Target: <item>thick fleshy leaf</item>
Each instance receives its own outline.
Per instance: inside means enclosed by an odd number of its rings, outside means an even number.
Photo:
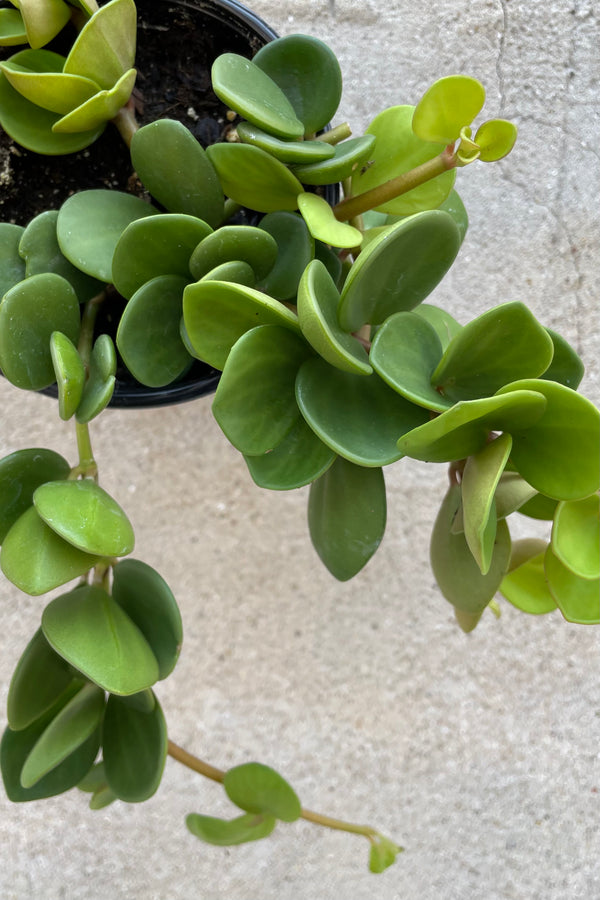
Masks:
[[[310,488],[308,506],[308,522],[312,543],[323,563],[335,578],[342,581],[350,580],[366,565],[378,548],[385,532],[387,511],[385,484],[382,469],[358,466],[338,456],[333,464]]]
[[[367,133],[376,137],[376,143],[370,155],[371,165],[357,168],[353,174],[352,190],[355,195],[359,195],[407,172],[439,155],[444,149],[445,144],[425,142],[416,136],[411,129],[414,106],[394,106],[378,114],[368,127]],[[448,197],[456,179],[456,170],[452,169],[377,207],[382,212],[404,216],[425,210],[438,208]]]
[[[92,79],[104,89],[110,90],[124,73],[132,68],[135,60],[137,17],[135,3],[131,0],[112,0],[97,10],[80,31],[65,62],[64,71]]]
[[[229,799],[244,811],[258,815],[264,814],[274,816],[281,821],[292,822],[298,819],[301,814],[300,802],[294,790],[275,770],[261,763],[251,762],[234,767],[225,773],[223,784]]]
[[[550,366],[538,377],[558,382],[574,390],[578,388],[584,374],[584,365],[580,357],[567,341],[562,336],[550,329],[546,329],[552,340],[554,347],[554,354]]]
[[[316,239],[315,244],[315,258],[320,260],[324,264],[337,287],[341,289],[343,281],[342,274],[343,270],[342,262],[338,254],[328,245]]]
[[[342,292],[339,313],[341,328],[354,333],[367,322],[373,325],[382,324],[392,313],[412,310],[434,289],[450,267],[460,247],[459,231],[450,214],[438,211],[426,211],[402,220],[371,243],[359,256],[348,275]]]
[[[126,104],[130,97],[135,84],[137,73],[135,69],[129,69],[116,83],[110,90],[100,91],[79,106],[66,114],[54,124],[53,129],[54,133],[69,133],[85,131],[99,126],[115,117],[121,108]]]
[[[273,490],[292,490],[309,484],[325,472],[335,459],[336,454],[320,440],[301,417],[291,430],[273,450],[259,456],[244,456],[253,481],[261,487]]]
[[[442,594],[456,609],[469,617],[467,630],[474,628],[483,611],[497,591],[509,565],[511,546],[510,536],[505,520],[498,522],[491,563],[488,572],[483,576],[463,534],[452,534],[451,526],[461,502],[461,490],[459,485],[452,484],[443,501],[432,532],[430,549],[431,565]],[[463,629],[467,621],[459,619]]]
[[[0,554],[0,567],[8,579],[23,591],[34,596],[41,595],[86,573],[98,563],[101,558],[78,549],[55,533],[40,517],[34,507],[30,507],[16,522],[5,537]]]
[[[600,498],[596,493],[580,500],[562,502],[558,505],[553,523],[551,544],[553,554],[576,575],[585,579],[598,579],[600,574]]]
[[[540,325],[526,306],[518,301],[513,301],[488,311],[462,328],[449,345],[432,376],[432,385],[451,400],[470,400],[492,395],[506,384],[520,378],[534,378],[546,370],[551,361],[553,353],[553,344],[546,330]]]
[[[297,316],[281,303],[262,292],[244,286],[224,282],[205,281],[185,287],[183,303],[183,312],[186,331],[198,357],[217,369],[223,370],[231,349],[241,336],[258,325],[279,325],[300,334],[300,329]]]
[[[207,843],[219,846],[232,846],[268,837],[274,829],[278,820],[273,816],[246,814],[231,820],[225,820],[193,813],[186,816],[186,826],[192,834]]]
[[[220,281],[231,282],[253,288],[256,283],[256,278],[253,269],[249,264],[239,260],[222,263],[211,270],[199,280],[202,281]]]
[[[89,679],[111,693],[122,695],[134,694],[149,688],[157,681],[159,674],[158,663],[148,643],[138,628],[113,598],[97,585],[84,585],[56,598],[45,608],[42,618],[42,626],[45,636],[55,651]]]
[[[41,448],[32,448],[14,452],[0,460],[0,544],[4,541],[5,536],[21,515],[32,505],[34,492],[43,483],[67,478],[70,471],[70,465],[65,459],[54,451]]]
[[[19,252],[19,245],[25,230],[22,226],[6,223],[0,223],[0,301],[6,292],[24,279],[26,272],[24,262]]]
[[[399,312],[389,317],[377,331],[370,350],[369,359],[374,369],[385,382],[397,392],[412,402],[427,409],[443,412],[452,405],[452,401],[442,396],[431,384],[431,375],[442,355],[442,346],[436,331],[424,318],[411,312]]]
[[[369,858],[369,869],[372,873],[379,874],[384,871],[396,861],[397,855],[405,849],[397,845],[387,838],[379,836],[379,838],[371,843]]]
[[[215,394],[212,407],[215,418],[230,442],[244,454],[257,455],[268,452],[278,445],[291,430],[300,417],[294,391],[295,379],[299,368],[313,351],[304,339],[288,329],[277,325],[261,325],[242,335],[232,348]]]
[[[59,414],[63,420],[67,420],[73,416],[81,399],[86,375],[84,365],[76,347],[67,336],[56,330],[51,336],[50,343],[51,353],[58,392]]]
[[[9,60],[0,65],[2,71],[11,85],[30,102],[50,111],[64,116],[96,94],[101,89],[95,82],[77,75],[70,75],[60,71],[39,72],[22,64]],[[94,127],[100,122],[96,122],[90,127]]]
[[[258,280],[265,277],[271,271],[276,259],[278,250],[276,240],[263,229],[247,225],[241,226],[223,226],[201,240],[195,248],[189,260],[189,271],[197,281],[220,264],[231,261],[243,261],[251,265]]]
[[[85,683],[79,690],[66,704],[48,725],[29,753],[22,769],[20,778],[23,788],[30,788],[61,763],[98,731],[104,711],[104,692],[94,685]]]
[[[129,301],[120,320],[116,338],[119,351],[128,369],[137,381],[151,387],[160,387],[172,383],[185,372],[192,360],[181,338],[180,325],[183,309],[183,294],[189,280],[178,275],[162,275],[152,279],[139,288]]]
[[[534,539],[527,539],[513,543],[509,570],[502,580],[499,591],[511,604],[526,613],[537,615],[545,614],[556,609],[556,603],[550,593],[546,581],[544,571],[544,558],[546,547],[546,542]]]
[[[556,499],[548,497],[535,491],[534,495],[519,507],[519,512],[531,518],[547,521],[551,521],[554,517],[555,512],[559,501]]]
[[[2,8],[0,11],[0,46],[13,46],[27,43],[27,36],[25,27],[21,13],[15,9],[10,9]]]
[[[90,359],[88,379],[85,383],[81,401],[76,412],[76,419],[81,424],[87,423],[100,413],[109,403],[114,391],[116,366],[116,351],[112,340],[108,334],[101,334],[95,341]]]
[[[37,216],[28,223],[19,244],[19,254],[25,260],[27,277],[48,272],[52,272],[65,278],[73,287],[80,303],[84,303],[99,293],[105,287],[102,282],[87,275],[68,261],[61,251],[58,243],[56,231],[58,210],[48,210]]]
[[[333,117],[339,105],[342,89],[342,77],[340,67],[336,57],[329,47],[315,37],[304,35],[290,35],[265,44],[254,57],[253,62],[277,83],[290,102],[297,116],[302,121],[306,134],[319,132]]]
[[[49,340],[54,331],[61,331],[74,343],[78,341],[80,322],[80,311],[77,296],[68,281],[58,275],[47,273],[27,278],[8,291],[0,303],[0,368],[7,379],[16,386],[24,389],[39,390],[53,383],[55,376]]]
[[[285,165],[257,147],[245,144],[231,144],[221,143],[211,145],[206,152],[217,173],[225,194],[237,203],[257,211],[266,213],[281,210],[293,211],[297,209],[297,198],[303,189],[299,181]]]
[[[581,578],[563,564],[552,551],[552,547],[548,546],[544,559],[544,570],[549,589],[559,609],[567,621],[579,624],[600,624],[600,579],[585,579]]]
[[[360,245],[362,241],[362,232],[350,225],[337,220],[330,206],[325,199],[309,192],[300,193],[297,199],[298,208],[313,238],[337,248],[351,249]]]
[[[164,679],[174,668],[180,653],[183,636],[181,617],[176,601],[169,587],[159,573],[143,562],[133,559],[125,559],[116,564],[113,569],[113,597],[143,634],[151,648],[157,660],[159,668],[159,679]]]
[[[134,544],[134,536],[132,526],[124,512],[112,497],[92,479],[88,479],[48,482],[38,487],[33,496],[34,503],[37,513],[54,532],[78,549],[91,554],[110,557],[126,555],[132,551]]]
[[[46,640],[41,629],[38,629],[20,657],[10,683],[7,701],[7,718],[9,726],[13,731],[22,730],[38,719],[52,707],[73,682],[73,674],[67,663],[54,652]]]
[[[335,150],[333,146],[321,141],[293,141],[281,140],[266,132],[249,122],[240,122],[236,127],[237,134],[242,142],[254,145],[267,152],[277,159],[287,164],[308,164],[328,159],[334,156]]]
[[[427,321],[435,330],[441,343],[443,350],[445,350],[449,343],[458,333],[462,327],[449,313],[442,309],[431,304],[421,303],[412,312]]]
[[[470,401],[461,401],[437,417],[400,438],[397,445],[403,455],[429,462],[448,462],[465,458],[482,449],[486,445],[490,431],[507,431],[512,434],[519,429],[527,429],[540,419],[546,407],[545,395],[533,390],[515,390],[505,395]]]
[[[89,804],[90,810],[97,810],[102,809],[118,799],[109,787],[106,778],[103,761],[95,764],[83,779],[77,784],[77,788],[81,790],[92,794]]]
[[[447,197],[436,209],[448,212],[454,220],[459,230],[461,241],[465,238],[468,228],[469,221],[467,212],[463,202],[460,196],[456,190],[452,189]]]
[[[202,219],[214,228],[220,224],[223,217],[223,192],[214,169],[204,150],[188,129],[180,122],[168,119],[162,119],[141,127],[133,136],[130,148],[132,163],[138,175],[151,195],[170,212],[186,214]]]
[[[213,90],[222,101],[258,127],[278,137],[285,139],[298,139],[304,135],[304,126],[297,117],[291,104],[279,86],[253,62],[235,53],[223,53],[213,63],[211,74]]]
[[[338,323],[337,312],[339,304],[339,293],[324,264],[315,259],[306,268],[299,285],[297,304],[299,324],[305,337],[318,354],[336,368],[358,374],[369,375],[373,370],[370,364],[366,350],[356,338],[341,329]]]
[[[505,518],[517,509],[519,509],[537,492],[515,472],[505,471],[502,475],[498,484],[495,495],[496,507],[496,513],[498,518]]]
[[[486,445],[483,449],[467,458],[461,483],[463,520],[465,539],[483,575],[487,574],[491,565],[496,533],[496,517],[495,492],[509,456],[512,444],[512,440],[509,434],[503,434]]]
[[[447,145],[457,140],[463,127],[469,125],[482,109],[485,101],[485,91],[479,80],[463,75],[452,75],[440,79],[430,86],[415,108],[412,123],[414,133],[423,140],[437,142]]]
[[[103,727],[103,752],[104,768],[108,784],[114,794],[120,799],[127,802],[141,802],[152,796],[159,786],[165,763],[168,743],[166,722],[160,705],[156,699],[151,711],[137,709],[130,699],[111,695],[107,703]]]
[[[213,231],[206,222],[193,216],[181,214],[162,214],[136,220],[129,224],[120,237],[115,249],[112,262],[112,281],[117,290],[128,299],[147,282],[156,277],[166,275],[178,275],[190,282],[190,256],[199,243]]]
[[[598,489],[600,482],[600,458],[598,452],[600,441],[600,413],[589,400],[561,384],[538,379],[529,379],[515,382],[507,385],[497,392],[498,397],[512,392],[533,391],[543,395],[548,401],[544,412],[531,429],[526,423],[509,428],[513,437],[512,461],[521,475],[542,494],[561,500],[573,500],[585,498]]]
[[[26,30],[28,43],[34,48],[42,47],[53,39],[69,21],[71,14],[70,6],[62,0],[21,0],[15,4],[20,8],[23,17]]]
[[[342,371],[331,366],[321,358],[315,357],[303,363],[296,381],[296,396],[302,415],[321,440],[337,453],[350,461],[362,466],[378,467],[392,463],[403,455],[397,446],[398,436],[409,432],[429,419],[429,412],[408,401],[390,388],[374,373],[368,376]]]
[[[350,139],[336,145],[334,156],[319,162],[294,167],[294,174],[303,184],[316,185],[334,184],[353,175],[372,155],[375,144],[375,136],[366,134],[359,137]]]
[[[153,206],[132,195],[123,192],[94,189],[79,192],[71,196],[61,207],[57,222],[57,237],[62,253],[79,269],[104,282],[112,282],[112,261],[115,250],[122,233],[131,222],[144,217],[156,215],[157,211]]]
[[[315,243],[303,219],[296,214],[284,210],[265,215],[258,226],[273,237],[277,244],[277,257],[270,271],[260,279],[259,288],[274,298],[284,301],[295,298],[302,273],[315,254]]]
[[[486,162],[496,161],[508,155],[514,146],[517,136],[517,127],[510,121],[499,119],[494,119],[483,123],[477,130],[474,141],[480,149],[479,160]]]

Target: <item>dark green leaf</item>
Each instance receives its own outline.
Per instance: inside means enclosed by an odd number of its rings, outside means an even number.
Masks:
[[[76,419],[81,424],[87,423],[100,413],[108,405],[114,392],[116,367],[117,363],[115,347],[109,335],[100,334],[94,344],[89,365],[89,374],[83,390],[82,398],[76,412]]]
[[[26,273],[24,261],[19,253],[19,246],[25,229],[17,225],[1,222],[0,227],[0,301],[6,292],[24,279]]]
[[[189,270],[194,278],[198,280],[220,264],[231,261],[242,261],[248,263],[253,269],[257,279],[265,278],[271,270],[276,260],[278,249],[276,241],[266,230],[247,225],[241,226],[232,225],[222,227],[208,236],[197,245],[189,260]]]
[[[261,487],[273,490],[292,490],[311,483],[326,471],[335,459],[336,454],[320,440],[301,417],[291,430],[273,450],[259,456],[244,456],[253,481]]]
[[[52,707],[63,693],[72,684],[73,674],[66,662],[54,652],[39,628],[20,657],[11,680],[7,700],[7,716],[9,727],[14,731],[22,730],[39,718]]]
[[[277,244],[277,257],[272,268],[260,281],[259,288],[276,299],[285,301],[295,297],[303,271],[314,256],[314,241],[303,219],[295,213],[283,211],[266,214],[261,221],[259,227],[273,237]]]
[[[0,543],[2,543],[8,531],[17,520],[33,503],[33,494],[38,487],[47,481],[66,479],[70,471],[69,463],[61,456],[54,451],[41,448],[33,448],[14,452],[0,460]]]
[[[334,156],[322,161],[294,167],[293,171],[296,176],[303,184],[316,185],[334,184],[351,176],[372,154],[375,143],[375,136],[366,134],[356,138],[352,138],[336,145]]]
[[[226,792],[231,801],[247,812],[255,814],[265,814],[286,822],[293,822],[301,816],[300,801],[291,786],[275,770],[261,763],[251,762],[234,767],[225,773],[223,784]]]
[[[291,141],[279,139],[248,122],[240,122],[236,127],[237,134],[242,142],[254,145],[267,152],[278,160],[287,164],[306,164],[320,161],[333,157],[335,152],[334,147],[322,141],[311,140],[301,141]]]
[[[465,539],[483,575],[487,574],[492,561],[496,532],[496,512],[495,493],[509,456],[512,444],[512,440],[509,434],[503,434],[490,442],[483,449],[467,458],[461,483],[462,505]]]
[[[462,327],[451,315],[444,310],[431,304],[423,303],[414,308],[413,313],[426,320],[435,330],[440,340],[443,350],[445,350],[451,341],[458,333]]]
[[[540,376],[541,378],[558,382],[574,390],[578,388],[584,373],[584,365],[578,354],[563,337],[550,329],[546,329],[552,340],[554,347],[554,354],[550,365]]]
[[[237,203],[260,212],[273,212],[281,210],[293,211],[297,209],[297,196],[303,192],[303,186],[285,165],[257,147],[244,144],[230,144],[223,143],[211,145],[207,150],[207,154],[217,173],[225,194]]]
[[[113,793],[120,799],[127,802],[141,802],[153,795],[159,786],[167,754],[167,727],[161,707],[157,700],[151,711],[141,710],[132,705],[129,699],[111,695],[107,703],[103,729],[103,755],[106,778]]]
[[[86,375],[84,365],[76,347],[63,332],[56,331],[51,334],[50,345],[51,353],[58,392],[59,414],[63,420],[68,420],[73,416],[81,400]]]

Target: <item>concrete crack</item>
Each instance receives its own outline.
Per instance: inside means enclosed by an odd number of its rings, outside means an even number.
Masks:
[[[507,0],[500,0],[500,4],[502,17],[502,24],[499,37],[499,46],[495,66],[498,81],[499,103],[499,109],[501,113],[504,110],[505,104],[505,84],[503,66],[508,26],[508,15]]]

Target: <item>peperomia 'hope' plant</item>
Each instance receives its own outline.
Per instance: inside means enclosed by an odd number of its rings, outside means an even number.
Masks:
[[[57,383],[59,416],[74,421],[79,456],[74,465],[52,450],[20,449],[0,461],[0,567],[12,584],[36,597],[77,579],[76,585],[49,602],[12,678],[0,758],[7,795],[14,801],[38,799],[78,787],[91,793],[91,808],[148,799],[159,785],[167,754],[223,785],[241,815],[229,821],[192,813],[186,821],[191,832],[211,844],[235,844],[266,837],[278,823],[304,819],[368,837],[371,871],[380,872],[394,861],[400,847],[376,831],[305,810],[284,778],[260,763],[244,763],[224,773],[169,741],[164,716],[153,687],[173,671],[182,642],[182,624],[175,599],[161,576],[146,563],[130,558],[135,538],[125,512],[99,485],[88,425],[112,399],[118,355],[135,380],[153,388],[178,381],[196,358],[223,372],[213,402],[214,417],[260,487],[286,491],[309,485],[308,518],[311,541],[326,567],[339,580],[349,580],[365,566],[383,540],[386,521],[384,468],[405,456],[449,465],[450,484],[432,531],[431,560],[436,579],[464,631],[472,630],[497,593],[528,614],[559,609],[568,621],[591,624],[600,621],[598,540],[599,412],[577,390],[584,368],[575,351],[519,302],[506,302],[464,325],[426,299],[454,262],[467,229],[467,214],[454,186],[457,169],[477,161],[491,162],[509,154],[517,134],[511,123],[492,119],[471,130],[486,98],[480,82],[465,76],[449,76],[431,85],[417,105],[385,109],[359,138],[344,124],[331,127],[341,96],[341,72],[333,52],[316,38],[295,35],[266,44],[251,61],[230,52],[215,60],[213,90],[232,112],[228,141],[203,149],[183,124],[164,118],[138,129],[130,96],[134,81],[135,9],[132,2],[49,4],[20,0],[0,17],[2,42],[31,44],[0,65],[0,123],[14,140],[42,154],[66,153],[90,144],[111,119],[130,146],[132,165],[150,198],[109,190],[82,191],[24,224],[0,224],[0,368],[15,387],[36,391]],[[552,521],[550,540],[511,541],[507,520],[513,512]],[[126,303],[114,340],[94,328],[98,310],[119,295]],[[67,57],[41,48],[69,19],[81,28]]]

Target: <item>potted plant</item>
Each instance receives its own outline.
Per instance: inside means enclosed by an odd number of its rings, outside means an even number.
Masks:
[[[598,410],[576,391],[584,369],[574,349],[519,302],[503,303],[464,325],[426,299],[454,262],[467,229],[467,213],[453,186],[457,168],[500,159],[512,150],[517,130],[508,122],[493,119],[471,130],[486,97],[481,84],[469,76],[450,76],[434,83],[417,103],[380,112],[361,138],[343,124],[324,131],[335,116],[341,93],[340,65],[328,47],[315,38],[296,35],[267,43],[251,60],[231,51],[218,56],[211,71],[214,91],[230,111],[227,139],[204,150],[183,123],[164,117],[139,127],[134,115],[131,37],[105,85],[95,82],[82,102],[39,119],[44,142],[73,122],[78,140],[91,140],[110,117],[130,147],[132,165],[148,197],[119,190],[86,189],[23,225],[1,226],[3,297],[0,307],[0,368],[18,389],[40,390],[56,381],[60,418],[74,420],[79,458],[74,466],[50,449],[17,450],[0,462],[1,569],[14,585],[35,597],[79,579],[79,583],[48,602],[36,632],[17,665],[8,695],[8,720],[0,755],[7,794],[15,801],[42,798],[77,786],[92,793],[91,807],[146,800],[157,790],[167,754],[219,783],[241,813],[231,821],[192,812],[186,821],[191,832],[211,844],[238,844],[268,836],[278,823],[302,818],[367,837],[372,871],[381,872],[394,862],[400,846],[369,826],[358,826],[303,809],[294,790],[276,771],[260,763],[244,763],[224,772],[168,741],[165,719],[152,687],[174,669],[182,641],[181,619],[173,595],[158,571],[132,558],[134,535],[125,511],[99,484],[88,424],[110,403],[118,361],[113,339],[94,330],[98,311],[116,293],[126,301],[116,329],[116,347],[136,381],[156,389],[178,381],[196,358],[222,373],[213,402],[214,416],[230,443],[242,453],[254,482],[267,489],[290,490],[309,485],[308,518],[311,541],[324,564],[340,582],[353,578],[376,553],[386,528],[385,467],[405,457],[448,465],[450,485],[432,529],[431,560],[434,574],[463,631],[472,631],[498,591],[514,606],[534,615],[558,608],[569,622],[598,623]],[[85,23],[61,69],[40,71],[40,54],[1,64],[0,116],[26,102],[60,94],[102,68],[78,70],[80,58],[93,67],[98,38],[100,59],[120,42],[131,3],[114,0],[98,10],[84,6]],[[552,522],[550,540],[511,541],[506,518],[521,513]],[[331,205],[322,192],[341,181],[345,198]]]

